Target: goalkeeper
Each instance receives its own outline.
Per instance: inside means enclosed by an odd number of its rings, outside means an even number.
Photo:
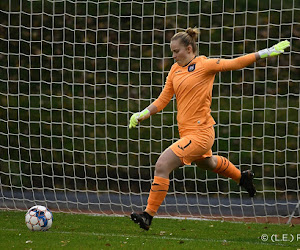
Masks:
[[[210,105],[211,107],[213,83],[216,73],[226,71],[241,69],[253,63],[260,58],[265,58],[280,55],[289,45],[288,41],[281,42],[270,48],[262,50],[233,59],[209,59],[204,56],[196,56],[197,52],[196,42],[198,34],[197,29],[188,28],[185,32],[176,33],[171,39],[170,49],[176,62],[173,65],[167,77],[165,85],[159,97],[143,111],[133,114],[130,119],[129,128],[134,128],[140,122],[146,119],[160,111],[167,105],[175,93],[177,104],[177,119],[180,139],[165,150],[158,159],[155,166],[154,179],[151,188],[146,208],[143,213],[132,213],[131,218],[134,222],[139,224],[141,228],[148,230],[151,224],[152,219],[166,196],[169,186],[169,174],[175,169],[184,165],[190,165],[193,161],[200,168],[212,171],[223,176],[233,179],[238,185],[242,187],[248,192],[250,197],[254,196],[256,192],[255,186],[253,184],[253,171],[247,170],[242,172],[232,164],[229,160],[224,157],[216,155],[212,155],[212,148],[215,136],[213,126],[215,122],[211,115]]]

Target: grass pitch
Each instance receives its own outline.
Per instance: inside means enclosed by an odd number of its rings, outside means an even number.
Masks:
[[[77,214],[53,213],[54,219],[52,227],[48,232],[32,232],[28,230],[24,222],[25,212],[15,211],[6,211],[0,210],[0,249],[121,249],[230,249],[295,249],[300,248],[300,225],[291,226],[287,225],[270,224],[238,223],[215,221],[183,220],[165,219],[154,218],[150,231],[143,231],[127,217],[117,217],[97,216]]]

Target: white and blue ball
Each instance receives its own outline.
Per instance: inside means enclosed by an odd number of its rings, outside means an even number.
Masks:
[[[29,230],[34,231],[45,231],[49,229],[52,225],[53,220],[53,216],[50,210],[47,208],[43,206],[37,205],[38,206],[34,206],[29,209],[25,216],[25,222]]]

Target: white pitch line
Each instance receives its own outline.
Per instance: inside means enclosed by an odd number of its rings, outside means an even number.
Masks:
[[[180,238],[165,236],[162,235],[161,237],[153,235],[145,235],[147,234],[139,235],[132,235],[118,234],[114,234],[96,233],[78,232],[77,233],[84,235],[91,235],[109,237],[117,237],[134,238],[140,238],[143,236],[148,237],[146,238],[158,239],[175,240],[196,241],[199,239],[187,238]],[[63,231],[59,233],[69,234],[73,234],[75,232],[65,232]],[[219,241],[222,242],[222,241],[223,240]],[[144,233],[146,233],[145,231]]]
[[[142,235],[135,235],[115,234],[98,233],[90,232],[77,232],[57,231],[48,231],[42,233],[61,234],[73,234],[71,235],[78,234],[88,236],[96,236],[111,237],[115,237],[134,238],[140,238],[144,236],[145,238],[150,239],[161,239],[165,240],[186,241],[191,241],[210,242],[223,243],[227,244],[234,243],[238,243],[238,241],[219,240],[211,239],[204,239],[184,238],[180,238],[165,236],[162,235],[161,237],[153,235],[149,235],[145,233],[144,231]],[[283,246],[287,247],[289,245],[285,244],[271,242],[267,242],[259,241],[259,239],[258,238],[258,242],[241,242],[239,243],[248,244],[262,245],[275,246]],[[0,230],[5,231],[13,231],[20,232],[19,230],[15,229],[6,229],[0,228]]]

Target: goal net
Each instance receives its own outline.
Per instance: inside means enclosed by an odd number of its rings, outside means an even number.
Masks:
[[[260,61],[241,70],[217,74],[213,90],[212,114],[217,123],[215,127],[216,137],[212,152],[229,158],[241,171],[250,168],[255,172],[256,197],[252,199],[232,181],[210,172],[199,169],[194,165],[181,167],[170,174],[170,190],[157,215],[186,217],[285,222],[299,217],[300,125],[300,101],[299,97],[300,81],[300,2],[296,0],[256,0],[217,0],[123,1],[117,0],[105,1],[91,0],[83,1],[65,0],[10,0],[0,2],[0,209],[25,209],[35,204],[45,205],[51,209],[61,211],[113,214],[124,214],[144,210],[153,177],[154,165],[160,154],[179,138],[176,123],[176,102],[174,98],[163,111],[142,122],[136,129],[129,130],[128,121],[132,114],[143,109],[156,99],[162,90],[167,73],[174,62],[169,47],[172,34],[190,27],[198,27],[201,33],[198,41],[199,53],[208,57],[233,58],[271,46],[278,42],[287,39],[292,43],[290,49],[279,57]]]

